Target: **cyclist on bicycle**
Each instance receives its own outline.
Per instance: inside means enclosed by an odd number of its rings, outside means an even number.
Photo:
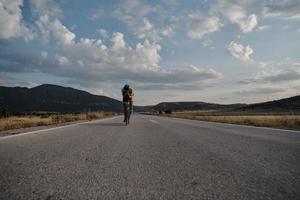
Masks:
[[[126,110],[126,107],[129,102],[130,114],[131,114],[133,102],[132,100],[133,94],[133,89],[127,84],[126,83],[122,89],[123,102],[124,112],[124,123],[126,119],[125,118],[126,112],[125,114]]]

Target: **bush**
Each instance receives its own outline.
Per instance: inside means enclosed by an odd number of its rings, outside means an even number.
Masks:
[[[165,114],[172,114],[172,110],[165,110]]]

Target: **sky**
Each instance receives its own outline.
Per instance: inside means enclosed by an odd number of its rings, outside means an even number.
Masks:
[[[55,84],[85,90],[93,94],[108,96],[121,100],[121,87],[127,83],[134,89],[134,100],[136,105],[148,105],[168,101],[200,101],[229,104],[234,103],[254,103],[283,98],[300,94],[300,0],[147,0],[87,0],[0,0],[0,85],[9,86],[34,87],[41,84]]]

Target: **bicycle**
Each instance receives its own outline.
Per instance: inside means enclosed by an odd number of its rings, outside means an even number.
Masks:
[[[130,102],[124,102],[124,115],[125,121],[124,121],[127,126],[130,122],[131,109]]]

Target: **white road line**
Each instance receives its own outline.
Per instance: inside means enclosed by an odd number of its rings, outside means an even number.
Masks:
[[[150,119],[149,121],[153,122],[154,123],[158,124],[158,122],[154,120]]]
[[[21,133],[13,135],[11,135],[0,137],[0,141],[1,140],[17,137],[27,135],[33,134],[41,132],[45,132],[57,129],[67,128],[68,127],[75,126],[83,124],[95,123],[97,122],[109,120],[115,119],[121,116],[117,116],[115,117],[109,118],[96,120],[84,122],[71,124],[69,125],[64,125],[57,127],[56,127],[45,129],[38,130],[29,132]]]

